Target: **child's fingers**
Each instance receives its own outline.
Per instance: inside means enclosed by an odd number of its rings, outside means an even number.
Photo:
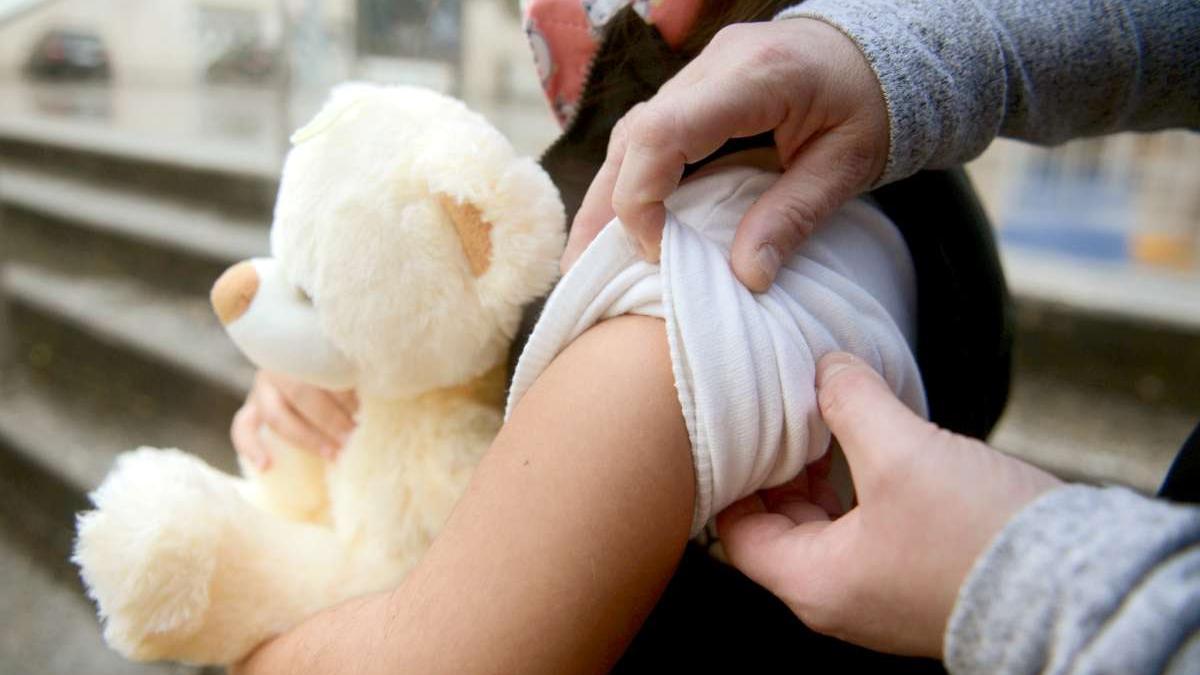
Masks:
[[[251,402],[246,402],[235,415],[231,427],[231,439],[236,452],[242,456],[260,471],[265,471],[270,467],[271,458],[269,453],[262,443],[258,431],[262,423],[255,405]]]
[[[328,441],[340,446],[344,445],[356,425],[352,415],[347,413],[330,392],[311,386],[301,385],[296,387],[290,387],[284,390],[284,396],[295,411],[312,427],[319,431]]]
[[[331,459],[336,453],[339,444],[337,440],[327,436],[309,422],[291,406],[274,385],[256,386],[253,395],[261,418],[277,435],[296,446],[316,452]]]
[[[333,399],[352,420],[359,407],[359,402],[356,391],[357,390],[351,389],[346,391],[334,392],[329,392]]]

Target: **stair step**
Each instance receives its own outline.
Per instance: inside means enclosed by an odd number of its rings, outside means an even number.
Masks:
[[[266,254],[269,247],[269,234],[265,223],[224,213],[212,207],[204,208],[165,198],[152,196],[125,189],[99,186],[92,182],[10,163],[0,164],[0,202],[40,215],[106,234],[126,238],[153,246],[183,252],[224,264]]]
[[[193,419],[183,407],[186,396],[179,401],[181,408],[150,416],[144,415],[120,395],[97,396],[92,392],[50,386],[27,373],[13,369],[0,380],[0,444],[19,454],[27,462],[61,481],[74,493],[82,495],[97,487],[112,466],[117,454],[145,445],[156,447],[178,447],[201,457],[210,464],[227,471],[237,471],[234,455],[228,436],[228,420],[216,428],[202,418],[213,416],[198,410]]]
[[[1159,327],[1200,336],[1200,279],[1196,274],[1138,266],[1122,261],[1083,260],[1059,254],[1041,253],[1009,245],[1002,247],[1003,261],[1010,288],[1015,297],[1024,302],[1047,306],[1063,313],[1082,314],[1140,324],[1147,332]]]
[[[1101,388],[1091,387],[1039,373],[1017,370],[1007,411],[988,442],[994,446],[1069,480],[1127,485],[1148,494],[1156,492],[1177,452],[1197,422],[1197,412],[1160,405],[1148,405],[1134,398]]]
[[[82,496],[48,501],[48,495],[63,492],[57,482],[8,454],[0,442],[0,603],[10,620],[0,634],[0,672],[57,675],[88,673],[99,675],[201,675],[202,669],[174,664],[134,664],[123,659],[103,643],[96,611],[85,597],[75,569],[68,562],[73,534],[74,512],[84,507]]]
[[[11,261],[3,268],[0,283],[13,305],[22,305],[80,328],[98,339],[127,349],[179,370],[242,398],[252,382],[254,369],[239,353],[225,334],[205,300],[165,293],[128,278],[76,277]]]
[[[100,121],[83,120],[67,116],[21,115],[0,115],[0,137],[26,143],[75,150],[114,158],[154,164],[197,172],[215,172],[262,179],[275,179],[279,176],[281,155],[277,148],[266,147],[275,140],[264,136],[255,142],[235,137],[215,139],[209,138],[207,142],[187,143],[189,139],[155,135],[131,128],[122,128]]]
[[[178,139],[162,141],[128,131],[108,128],[103,125],[39,118],[21,118],[0,116],[0,156],[9,164],[20,164],[78,178],[101,185],[128,189],[133,188],[199,204],[216,205],[254,217],[267,216],[273,207],[281,158],[276,152],[243,151],[234,143],[195,144],[193,148]]]

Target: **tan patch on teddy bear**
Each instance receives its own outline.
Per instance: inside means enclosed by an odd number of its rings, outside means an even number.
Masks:
[[[257,293],[259,286],[259,279],[254,265],[249,261],[243,261],[226,270],[215,283],[210,296],[211,302],[222,325],[228,325],[242,316],[249,307]]]
[[[438,196],[439,203],[449,216],[454,225],[460,239],[472,273],[476,277],[482,276],[490,265],[492,253],[492,242],[490,236],[492,225],[482,217],[480,210],[471,203],[463,203],[448,195]]]

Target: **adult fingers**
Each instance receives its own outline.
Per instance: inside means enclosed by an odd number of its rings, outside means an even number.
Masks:
[[[753,580],[779,595],[798,569],[809,569],[807,562],[820,546],[815,540],[831,525],[826,519],[815,518],[805,520],[799,524],[786,514],[769,510],[758,495],[752,495],[728,507],[717,516],[717,526],[722,545],[731,563]]]
[[[810,498],[813,504],[818,505],[829,518],[837,518],[845,514],[846,508],[829,478],[814,475],[810,477]]]
[[[790,482],[758,492],[767,511],[784,515],[796,524],[829,521],[833,513],[829,508],[828,502],[823,502],[822,483],[826,481],[813,473],[811,465]]]
[[[840,127],[810,139],[801,147],[779,180],[758,199],[745,215],[735,235],[731,256],[733,270],[738,279],[752,291],[764,293],[772,284],[782,263],[791,256],[818,224],[844,203],[868,187],[878,171],[878,159],[861,151],[854,131]]]
[[[612,195],[625,149],[627,115],[617,123],[611,133],[605,161],[591,183],[571,226],[567,244],[560,263],[560,271],[565,274],[604,226],[614,218],[615,214],[612,208]]]
[[[900,453],[923,446],[938,430],[935,426],[917,416],[896,397],[881,376],[859,359],[847,353],[835,352],[824,356],[818,363],[817,376],[818,402],[821,414],[844,452],[860,494],[870,486],[864,479],[881,474]]]
[[[254,394],[260,417],[274,432],[285,440],[299,447],[317,452],[330,459],[337,453],[337,441],[327,436],[309,422],[291,406],[278,389],[272,385],[255,387]]]
[[[686,89],[674,90],[667,96],[656,97],[630,117],[625,128],[625,146],[612,192],[612,206],[616,215],[638,243],[645,258],[654,262],[658,259],[665,214],[664,200],[677,189],[685,164],[705,158],[731,138],[745,137],[773,129],[784,119],[785,103],[768,94],[768,89],[752,79],[740,77],[737,71],[725,71]]]
[[[264,471],[268,469],[271,463],[271,457],[261,440],[258,431],[262,423],[255,405],[251,402],[247,402],[235,414],[231,427],[231,439],[236,451],[245,458],[260,471]]]

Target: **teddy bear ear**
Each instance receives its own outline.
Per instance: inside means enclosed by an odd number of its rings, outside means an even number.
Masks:
[[[468,202],[462,202],[446,194],[440,194],[437,199],[440,205],[450,218],[457,232],[471,271],[474,277],[478,278],[487,272],[492,260],[492,245],[491,232],[493,228],[492,224],[483,218],[481,211],[475,205]]]

